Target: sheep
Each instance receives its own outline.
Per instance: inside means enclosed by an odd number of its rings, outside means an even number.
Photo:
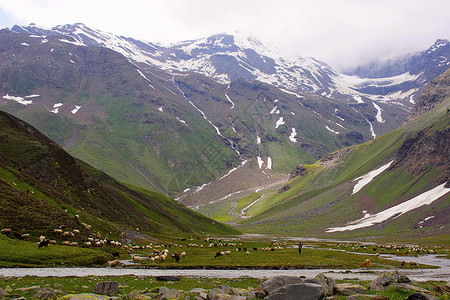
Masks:
[[[84,245],[87,247],[91,247],[92,246],[92,242],[84,242]]]
[[[62,235],[64,237],[69,237],[69,232],[68,231],[64,231]]]
[[[71,246],[77,247],[78,245],[78,243],[76,242],[72,242],[68,245]]]
[[[141,257],[139,256],[134,256],[132,257],[133,261],[133,262],[138,263],[140,263],[141,259]]]
[[[63,234],[63,230],[61,229],[54,229],[54,232],[59,236]]]
[[[224,252],[226,255],[231,255],[231,251],[229,250],[228,250]]]
[[[57,241],[55,240],[50,240],[50,244],[55,245],[57,245]]]
[[[107,264],[108,267],[118,267],[123,265],[123,263],[122,263],[118,260],[114,260],[112,261],[108,261]]]
[[[371,264],[371,263],[370,259],[366,259],[360,266],[362,268],[363,268],[367,269]]]
[[[30,238],[30,234],[22,234],[21,237],[21,239],[25,240],[29,240]]]
[[[46,239],[45,239],[41,241],[40,242],[38,245],[38,249],[42,248],[43,247],[49,248],[48,247],[49,242],[50,244],[50,240]]]
[[[70,241],[63,241],[63,245],[68,246],[70,245]]]
[[[6,235],[10,235],[12,234],[12,230],[9,228],[4,228],[6,229],[2,229],[1,232],[2,234]]]
[[[226,254],[222,251],[218,252],[216,252],[215,257],[216,258],[222,256],[224,256]]]
[[[76,236],[77,235],[81,232],[77,229],[74,229],[73,232]]]
[[[180,257],[185,257],[186,256],[186,252],[182,252],[180,255]]]
[[[178,263],[180,259],[180,254],[176,253],[173,253],[171,256],[173,260],[174,258],[177,263]]]
[[[410,267],[419,267],[419,264],[418,263],[414,261],[410,261],[409,263]]]
[[[246,251],[246,255],[249,255],[251,253],[248,251]]]

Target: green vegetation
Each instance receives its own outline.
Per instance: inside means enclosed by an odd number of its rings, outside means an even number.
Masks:
[[[31,267],[72,266],[95,266],[102,265],[112,258],[112,255],[106,252],[83,248],[58,245],[51,245],[47,248],[38,249],[38,243],[7,238],[3,235],[0,235],[0,267]]]

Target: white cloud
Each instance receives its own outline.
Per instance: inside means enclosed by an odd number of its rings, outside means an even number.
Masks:
[[[1,0],[0,9],[12,19],[25,25],[29,23],[35,23],[46,27],[79,22],[105,31],[163,44],[202,37],[217,33],[238,31],[255,36],[267,44],[277,46],[278,50],[287,55],[311,56],[329,63],[336,67],[341,68],[377,57],[384,59],[427,48],[438,38],[450,38],[450,30],[448,14],[450,10],[450,1],[446,0],[376,0],[310,0],[306,1],[286,0],[277,1],[261,0],[234,0],[220,1],[198,0],[132,0],[124,1],[98,0],[94,1],[80,0]]]

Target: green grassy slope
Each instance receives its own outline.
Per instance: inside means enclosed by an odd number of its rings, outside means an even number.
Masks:
[[[237,231],[190,210],[169,198],[157,193],[122,185],[104,173],[73,157],[33,127],[4,112],[0,112],[0,176],[1,192],[0,227],[12,229],[20,233],[28,232],[34,235],[45,234],[54,235],[53,230],[63,224],[71,228],[80,228],[85,236],[92,234],[93,230],[108,234],[120,235],[112,224],[133,228],[152,234],[169,234],[191,233],[206,234],[210,233],[223,234],[233,234]],[[86,228],[80,222],[91,224],[93,229]],[[80,214],[79,220],[73,217]]]
[[[412,198],[448,181],[449,173],[449,149],[450,115],[448,111],[450,104],[447,81],[450,76],[450,70],[434,80],[441,83],[440,93],[448,94],[431,107],[412,118],[400,128],[361,145],[355,146],[333,153],[314,164],[306,167],[307,171],[305,175],[294,178],[285,185],[291,187],[282,193],[275,191],[267,193],[263,199],[251,207],[246,214],[251,217],[240,222],[238,228],[246,232],[308,236],[341,237],[384,237],[388,236],[392,239],[436,239],[442,241],[439,237],[448,236],[448,228],[450,205],[450,197],[448,193],[431,204],[410,211],[397,218],[392,218],[372,226],[350,231],[326,232],[327,228],[345,226],[348,222],[362,218],[366,212],[373,214],[387,209]],[[352,194],[355,179],[390,162],[393,161],[390,167],[371,181],[357,193]],[[431,93],[426,90],[424,94]]]

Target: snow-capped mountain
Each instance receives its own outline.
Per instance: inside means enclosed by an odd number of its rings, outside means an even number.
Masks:
[[[170,195],[212,182],[231,180],[221,189],[209,186],[217,198],[219,189],[226,198],[230,193],[277,180],[269,174],[286,174],[300,163],[311,163],[329,153],[350,145],[359,144],[399,127],[409,114],[410,100],[426,83],[419,73],[408,71],[385,78],[364,79],[357,76],[340,74],[324,63],[310,58],[286,59],[254,39],[237,35],[221,34],[197,40],[182,42],[167,46],[137,40],[99,31],[79,23],[46,29],[33,25],[0,31],[2,54],[0,68],[1,108],[25,118],[73,153],[121,180],[152,189],[156,188]],[[206,187],[200,200],[213,199]],[[192,196],[186,205],[198,204]],[[242,178],[254,180],[247,184]],[[104,158],[111,158],[109,163],[104,163]],[[243,176],[237,181],[233,176]]]
[[[72,37],[71,42],[81,45],[94,45],[106,47],[118,52],[136,62],[152,65],[171,72],[198,72],[223,83],[229,83],[238,79],[258,80],[282,88],[297,92],[313,93],[328,97],[332,97],[359,104],[364,99],[385,102],[410,109],[426,83],[444,71],[450,64],[450,48],[448,40],[440,40],[429,49],[409,58],[406,65],[395,72],[378,72],[379,76],[375,76],[369,71],[356,70],[349,75],[339,73],[323,62],[307,57],[300,57],[293,59],[282,57],[273,50],[267,48],[257,39],[236,34],[219,34],[197,40],[185,41],[167,46],[141,41],[96,30],[81,24],[73,24],[46,29],[33,25],[24,27],[14,26],[13,31],[37,34],[60,34]]]

